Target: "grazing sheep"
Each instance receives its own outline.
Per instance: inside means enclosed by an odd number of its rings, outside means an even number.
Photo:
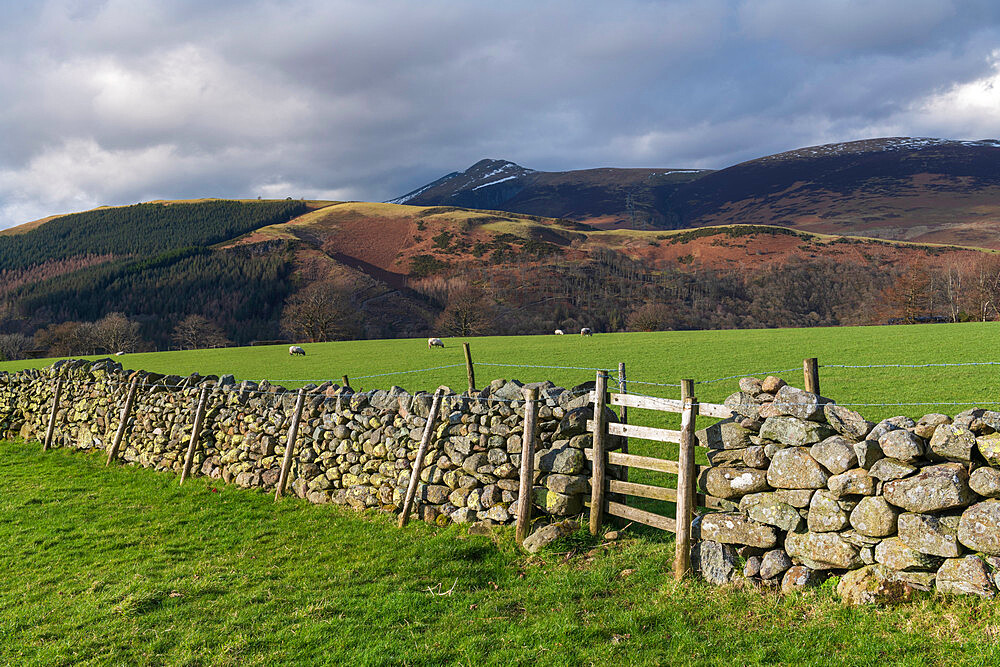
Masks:
[[[429,338],[427,342],[428,346],[428,349],[431,349],[433,347],[439,347],[444,348],[444,344],[440,338],[433,337],[435,338]]]
[[[556,329],[554,332],[555,335],[564,335],[564,331],[560,329]]]
[[[303,348],[294,345],[289,347],[289,355],[298,355],[305,356],[305,352]]]
[[[593,332],[592,332],[591,328],[585,327],[583,328],[582,328],[580,332],[581,336],[592,336]]]

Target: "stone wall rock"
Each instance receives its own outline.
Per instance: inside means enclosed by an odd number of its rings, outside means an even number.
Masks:
[[[933,412],[917,420],[904,415],[872,423],[860,414],[824,398],[790,387],[776,378],[742,378],[739,391],[725,403],[739,414],[727,429],[741,428],[739,437],[722,438],[723,427],[704,429],[710,445],[718,448],[709,454],[710,468],[701,474],[702,490],[724,500],[725,512],[699,518],[701,535],[716,545],[731,547],[723,560],[737,557],[728,576],[712,575],[718,584],[742,576],[763,585],[782,581],[785,592],[822,580],[824,572],[853,575],[842,578],[841,595],[851,603],[892,602],[907,598],[912,590],[932,590],[994,598],[1000,585],[1000,412],[972,409],[953,417]],[[753,480],[752,491],[738,492],[731,482],[750,471]],[[761,526],[774,533],[775,548],[760,539]]]
[[[55,377],[65,379],[53,446],[104,450],[118,427],[120,406],[133,376],[141,380],[120,457],[126,462],[163,471],[180,472],[190,435],[198,394],[207,386],[209,399],[192,472],[247,488],[272,489],[277,482],[297,392],[266,382],[237,381],[231,375],[178,377],[125,369],[116,361],[63,360],[48,368],[0,374],[0,437],[39,438],[44,435]],[[401,505],[433,396],[427,392],[411,394],[400,388],[359,392],[329,382],[308,386],[289,479],[289,491],[312,502],[396,511]],[[511,523],[517,507],[524,408],[521,382],[498,380],[472,396],[446,392],[417,490],[414,514],[429,521]],[[539,512],[559,518],[583,512],[584,498],[589,498],[589,465],[583,450],[592,445],[585,424],[592,416],[584,388],[577,392],[538,382],[540,392],[536,468],[532,499]],[[621,446],[619,437],[610,438],[611,449]],[[609,465],[609,476],[618,476],[617,468]]]

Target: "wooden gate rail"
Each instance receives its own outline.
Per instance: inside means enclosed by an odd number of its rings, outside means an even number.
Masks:
[[[679,579],[690,569],[691,524],[695,507],[721,508],[721,499],[696,492],[696,477],[711,467],[694,465],[694,451],[699,445],[695,436],[695,417],[701,415],[716,418],[732,418],[733,412],[724,405],[698,402],[694,396],[692,379],[682,381],[682,400],[607,392],[607,371],[597,373],[595,390],[589,395],[594,408],[594,418],[586,423],[593,435],[594,447],[584,451],[593,468],[590,528],[592,535],[598,532],[604,513],[672,532],[677,535],[674,569],[675,577]],[[681,414],[681,430],[674,430],[608,422],[603,412],[608,405]],[[651,457],[616,451],[607,451],[607,438],[612,435],[678,444],[679,452],[676,460]],[[678,475],[677,489],[606,478],[606,465],[618,465],[625,469],[634,468]],[[670,517],[605,499],[605,492],[675,503],[675,517]]]

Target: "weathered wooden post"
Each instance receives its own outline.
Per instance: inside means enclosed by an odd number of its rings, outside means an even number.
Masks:
[[[195,414],[193,428],[182,471],[179,484],[183,484],[185,480],[190,473],[197,444],[202,426],[209,388],[204,386],[201,391]]]
[[[348,376],[346,374],[342,376],[342,386],[346,388],[350,388],[350,384]]]
[[[43,451],[47,451],[51,446],[52,440],[54,436],[55,421],[62,389],[63,379],[61,376],[56,379],[53,396],[53,402],[48,425],[43,445]]]
[[[431,409],[426,421],[422,438],[413,463],[413,469],[404,500],[404,504],[398,522],[400,528],[405,527],[408,523],[425,456],[434,430],[434,425],[441,403],[444,389],[440,386],[434,393]]]
[[[598,371],[596,376],[593,425],[593,445],[591,509],[590,514],[590,531],[593,536],[598,534],[603,519],[606,458],[607,421],[605,413],[608,371]]]
[[[538,387],[532,387],[523,389],[525,404],[524,427],[522,438],[520,479],[516,523],[516,540],[518,544],[522,544],[527,536],[531,521],[533,480],[534,474],[535,438],[538,404]]]
[[[678,462],[678,473],[677,494],[675,507],[676,519],[676,539],[674,569],[674,579],[682,579],[690,569],[691,529],[695,499],[695,479],[696,475],[695,456],[695,417],[698,411],[698,405],[694,395],[694,380],[682,380],[682,392],[683,408],[681,420],[681,432]]]
[[[619,366],[619,391],[622,395],[627,393],[627,385],[625,363],[620,361]],[[627,419],[628,410],[627,406],[622,405],[620,408],[620,422],[623,424],[628,424],[628,417]],[[629,441],[627,436],[622,436],[622,453],[628,454],[629,449]],[[622,481],[628,482],[628,473],[629,469],[627,466],[622,468],[623,472],[623,476]]]
[[[818,358],[808,358],[803,360],[804,384],[805,391],[815,394],[820,394],[820,390],[818,364]]]
[[[470,348],[470,344],[466,342],[463,346],[464,353],[467,372],[468,384],[468,392],[470,396],[475,392],[475,379],[474,368]]]
[[[285,452],[278,482],[276,488],[275,499],[276,501],[284,494],[291,465],[293,456],[295,442],[301,417],[306,391],[304,387],[299,389],[291,423],[288,433]]]
[[[127,394],[125,403],[122,409],[120,419],[120,423],[111,447],[108,452],[106,465],[116,458],[126,429],[128,420],[133,404],[139,379],[139,375],[134,375]]]

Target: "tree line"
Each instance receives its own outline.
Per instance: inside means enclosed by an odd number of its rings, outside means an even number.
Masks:
[[[587,326],[603,332],[700,329],[797,327],[936,322],[989,321],[1000,319],[1000,257],[991,254],[969,255],[939,268],[916,262],[896,266],[877,260],[841,261],[803,256],[762,268],[727,270],[679,266],[655,270],[641,262],[611,249],[602,249],[585,262],[553,261],[539,265],[479,266],[420,281],[413,285],[441,309],[434,330],[451,335],[543,333],[556,329],[575,330]]]

